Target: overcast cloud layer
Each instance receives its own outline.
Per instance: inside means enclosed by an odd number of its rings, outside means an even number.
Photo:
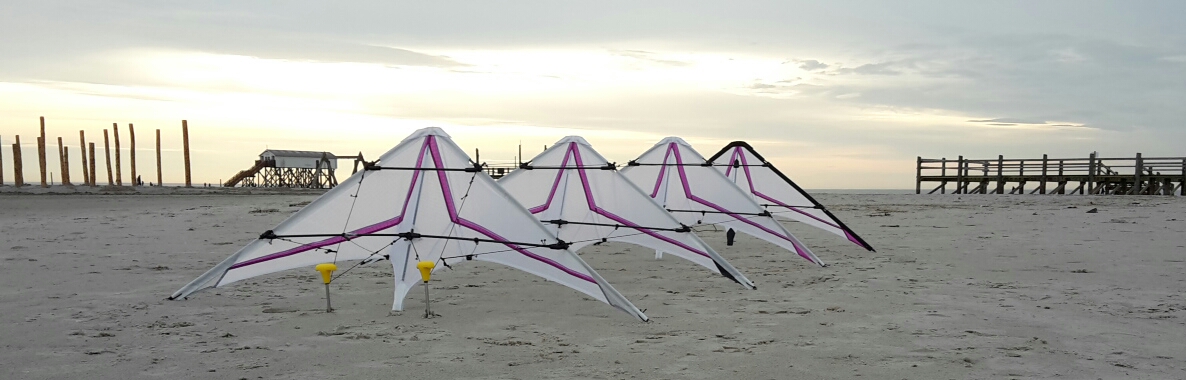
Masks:
[[[510,144],[547,144],[567,133],[582,133],[611,160],[626,161],[664,135],[683,135],[707,156],[730,140],[749,140],[808,188],[911,188],[914,156],[1037,157],[1044,153],[1075,158],[1096,150],[1112,155],[1183,155],[1186,79],[1186,2],[1081,2],[1081,1],[959,3],[944,1],[795,2],[791,1],[698,2],[434,2],[358,1],[345,5],[309,1],[113,2],[73,1],[5,1],[0,6],[0,126],[0,137],[32,133],[37,115],[60,121],[71,130],[108,127],[111,121],[157,123],[186,118],[216,127],[205,152],[211,167],[198,173],[214,181],[244,166],[265,146],[381,153],[414,127],[433,125],[456,126],[449,133],[502,157],[511,154]],[[331,127],[336,141],[325,142],[325,120],[351,120]],[[835,171],[867,177],[867,183],[847,183]],[[245,133],[254,134],[230,144],[215,143]]]

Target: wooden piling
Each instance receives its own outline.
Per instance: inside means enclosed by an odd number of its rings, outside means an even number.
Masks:
[[[64,145],[61,136],[57,138],[58,143],[59,159],[61,174],[61,184],[65,186],[73,186],[69,173],[69,162],[67,156],[67,151]]]
[[[104,133],[104,144],[105,150],[108,180],[108,186],[111,186],[115,184],[112,169],[111,155],[110,148],[110,143],[108,131],[105,128]]]
[[[1018,189],[1018,194],[1025,194],[1024,190],[1026,182],[1024,179],[1025,160],[1020,160],[1019,163],[1018,175],[1023,179],[1019,182]]]
[[[84,130],[80,130],[80,144],[83,174],[84,183],[85,185],[94,186],[90,179],[90,174],[88,166],[87,155],[87,146],[85,141],[85,137]]]
[[[130,144],[129,150],[130,164],[130,179],[133,187],[138,186],[139,183],[136,166],[136,149],[134,127],[130,122],[128,127]]]
[[[69,163],[68,152],[68,147],[63,147],[61,157],[63,161],[63,186],[74,186],[71,180],[69,173],[69,168],[68,161]]]
[[[88,143],[89,147],[89,182],[91,186],[97,186],[96,170],[95,143]]]
[[[185,183],[185,187],[192,187],[191,178],[190,154],[187,121],[182,119],[183,144]]]
[[[38,139],[38,145],[41,185],[44,189],[49,186],[47,182],[47,171],[46,150],[45,141],[46,137],[45,126],[45,121],[44,117],[40,117],[40,136]]]
[[[113,134],[115,146],[114,156],[115,158],[115,182],[116,186],[122,186],[121,159],[121,153],[119,136],[118,131],[118,123],[113,123]]]
[[[941,159],[941,175],[945,177],[946,176],[947,166],[947,161],[945,157]],[[941,188],[940,193],[942,194],[946,194],[946,188],[947,182],[945,179],[941,184]]]
[[[3,145],[2,138],[0,138],[0,187],[4,187],[3,154],[3,148],[2,150]]]
[[[13,155],[14,177],[14,185],[17,187],[21,187],[24,185],[23,168],[19,135],[15,136],[15,142],[13,145]]]
[[[923,194],[923,157],[919,155],[917,162],[914,162],[914,194]],[[473,153],[477,155],[478,151],[477,148],[474,148]]]
[[[1095,176],[1098,169],[1097,166],[1097,152],[1092,152],[1089,156],[1088,190],[1087,188],[1088,194],[1095,194],[1095,186],[1096,180]]]
[[[1135,159],[1135,167],[1133,180],[1134,180],[1133,186],[1129,193],[1132,194],[1142,194],[1142,190],[1143,185],[1141,179],[1142,173],[1144,169],[1142,154],[1138,152]]]
[[[1003,173],[1003,166],[1004,162],[1003,155],[999,155],[997,165],[997,188],[994,194],[1004,194],[1003,192],[1005,184]]]
[[[1047,174],[1048,172],[1048,155],[1043,153],[1042,164],[1042,170],[1040,180],[1040,187],[1039,185],[1040,194],[1046,194],[1047,190],[1047,186],[1048,178]]]
[[[162,178],[161,157],[161,130],[156,128],[156,157],[157,179],[157,186],[163,186]]]
[[[47,168],[44,160],[39,160],[42,178],[41,186],[44,188],[48,188],[49,186],[47,179]],[[45,146],[45,142],[42,137],[38,137],[37,141],[39,154],[39,157],[44,157]]]
[[[957,179],[956,188],[953,194],[962,194],[961,189],[964,179],[964,171],[963,173],[964,159],[962,155],[958,157],[957,166],[956,171],[957,171],[956,175]]]

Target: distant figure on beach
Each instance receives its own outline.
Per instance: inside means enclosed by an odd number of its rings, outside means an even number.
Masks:
[[[142,180],[141,176],[138,175],[136,179],[137,184],[138,186],[142,186],[144,185]]]
[[[733,246],[736,233],[732,228],[731,228],[727,230],[726,235],[727,245],[729,246]]]

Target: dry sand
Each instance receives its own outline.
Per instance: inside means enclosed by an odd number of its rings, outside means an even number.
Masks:
[[[760,286],[751,292],[673,256],[656,261],[650,249],[620,243],[589,247],[581,255],[653,319],[645,324],[574,291],[495,264],[471,263],[434,276],[433,309],[443,317],[424,320],[420,289],[410,295],[407,312],[391,313],[391,268],[386,262],[356,269],[332,285],[336,313],[325,314],[322,284],[313,268],[284,272],[197,294],[188,301],[165,301],[168,295],[292,213],[316,194],[275,192],[265,195],[203,190],[148,189],[142,194],[17,194],[10,186],[0,191],[0,379],[248,378],[322,379],[341,378],[630,378],[795,379],[1134,378],[1186,378],[1186,236],[1186,199],[1170,197],[1003,196],[993,195],[819,195],[820,200],[880,250],[868,253],[838,237],[791,222],[787,226],[833,266],[821,269],[755,238],[739,234],[739,245],[726,248],[722,231],[705,230],[700,234]]]

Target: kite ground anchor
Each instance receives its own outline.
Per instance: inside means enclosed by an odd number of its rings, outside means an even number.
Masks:
[[[421,273],[425,290],[425,303],[426,309],[425,314],[425,318],[431,318],[437,315],[432,313],[430,308],[429,287],[428,283],[429,283],[431,272],[435,266],[435,263],[431,261],[422,261],[417,264],[417,267]]]
[[[327,310],[326,308],[327,313],[333,311],[330,300],[330,292],[329,285],[332,279],[332,274],[337,268],[335,264],[329,263],[315,265],[316,270],[321,273],[325,287],[326,292]]]

